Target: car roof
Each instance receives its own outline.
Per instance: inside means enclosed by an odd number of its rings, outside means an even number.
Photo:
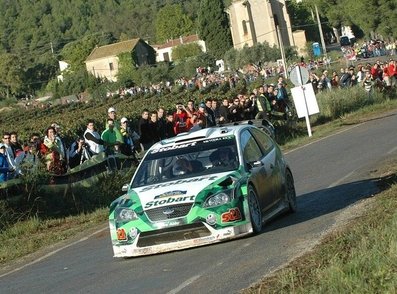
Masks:
[[[180,143],[189,142],[206,139],[216,138],[233,135],[237,135],[242,129],[249,127],[256,127],[252,125],[243,124],[245,125],[231,125],[215,127],[206,128],[199,130],[191,132],[187,132],[179,134],[177,136],[167,139],[161,141],[152,146],[150,149],[160,148],[161,147],[178,144]]]

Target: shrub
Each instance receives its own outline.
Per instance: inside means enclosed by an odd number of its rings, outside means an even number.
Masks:
[[[359,109],[366,105],[373,104],[371,103],[384,101],[387,97],[383,94],[377,91],[373,91],[369,96],[362,87],[356,86],[356,87],[340,89],[334,89],[331,91],[326,91],[322,92],[317,95],[317,100],[319,105],[320,111],[319,119],[336,119],[346,114]]]

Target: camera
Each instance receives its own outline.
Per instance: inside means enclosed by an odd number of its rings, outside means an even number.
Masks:
[[[178,109],[183,109],[183,106],[182,105],[178,105]]]

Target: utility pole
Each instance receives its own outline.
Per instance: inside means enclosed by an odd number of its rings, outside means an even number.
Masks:
[[[52,41],[50,42],[51,50],[52,54],[54,54],[53,44]]]
[[[323,53],[326,57],[327,55],[326,47],[323,34],[322,27],[318,10],[317,4],[315,4],[315,9],[317,21],[319,29],[320,37],[322,45],[323,51]]]
[[[286,79],[288,78],[288,74],[287,70],[286,61],[285,55],[283,42],[280,31],[279,25],[277,24],[276,26],[276,30],[279,43],[279,47],[281,52],[282,59],[284,70],[284,76]]]

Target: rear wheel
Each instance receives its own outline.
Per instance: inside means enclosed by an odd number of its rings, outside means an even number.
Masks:
[[[288,169],[286,173],[285,193],[285,199],[288,204],[290,213],[291,212],[296,212],[297,208],[297,203],[295,187],[294,186],[294,182],[292,174]]]
[[[262,215],[261,210],[258,199],[257,194],[255,190],[252,186],[249,186],[248,193],[248,207],[249,205],[250,218],[252,225],[254,233],[258,233],[261,231],[262,227]]]

